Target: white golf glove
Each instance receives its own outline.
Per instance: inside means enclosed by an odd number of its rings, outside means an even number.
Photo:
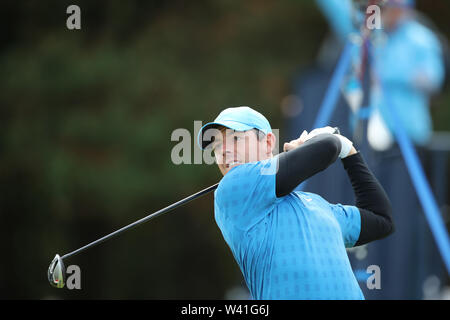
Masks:
[[[334,134],[340,139],[341,143],[341,151],[338,157],[342,159],[347,157],[351,150],[353,146],[353,143],[347,138],[346,137],[339,134]]]
[[[304,137],[304,141],[306,141],[312,138],[317,135],[326,133],[333,134],[339,138],[341,142],[341,150],[339,156],[342,159],[348,156],[352,148],[353,144],[349,139],[339,134],[335,133],[336,129],[329,126],[321,128],[317,128],[313,130],[308,134]]]
[[[317,128],[313,130],[309,133],[308,132],[306,138],[305,136],[305,141],[306,141],[320,134],[326,134],[324,133],[334,134],[336,129],[329,126],[326,127],[318,128]]]

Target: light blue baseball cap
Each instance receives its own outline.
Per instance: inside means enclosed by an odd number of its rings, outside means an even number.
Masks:
[[[267,134],[273,131],[272,130],[269,122],[262,114],[247,106],[241,106],[239,107],[233,107],[225,109],[218,115],[214,121],[206,124],[200,129],[197,141],[199,146],[203,151],[212,141],[212,139],[204,139],[205,132],[209,129],[216,129],[222,126],[237,131],[245,131],[253,129],[257,129]]]

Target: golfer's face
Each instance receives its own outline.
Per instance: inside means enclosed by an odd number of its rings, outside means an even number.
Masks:
[[[262,152],[264,139],[258,140],[256,133],[252,131],[239,132],[234,130],[226,129],[217,134],[212,145],[217,165],[224,176],[228,172],[234,167],[244,163],[252,162],[261,160],[261,156]]]

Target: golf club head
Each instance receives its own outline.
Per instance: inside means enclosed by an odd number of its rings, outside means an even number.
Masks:
[[[50,283],[53,287],[59,288],[63,288],[65,284],[66,280],[66,272],[64,264],[61,258],[57,253],[50,265],[48,271],[48,279]]]

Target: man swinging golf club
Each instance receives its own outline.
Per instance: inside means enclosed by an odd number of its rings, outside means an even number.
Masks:
[[[309,133],[305,131],[298,139],[285,143],[281,154],[273,156],[276,139],[266,118],[258,112],[248,107],[236,107],[223,110],[214,121],[203,126],[198,135],[198,143],[202,149],[211,148],[223,177],[214,194],[215,219],[241,270],[253,299],[365,299],[353,273],[345,248],[361,245],[387,236],[394,231],[390,202],[382,187],[367,167],[362,157],[353,146],[352,142],[329,127],[316,129]],[[339,156],[352,184],[356,199],[356,205],[331,204],[318,195],[312,193],[293,191],[300,183],[331,165]]]

